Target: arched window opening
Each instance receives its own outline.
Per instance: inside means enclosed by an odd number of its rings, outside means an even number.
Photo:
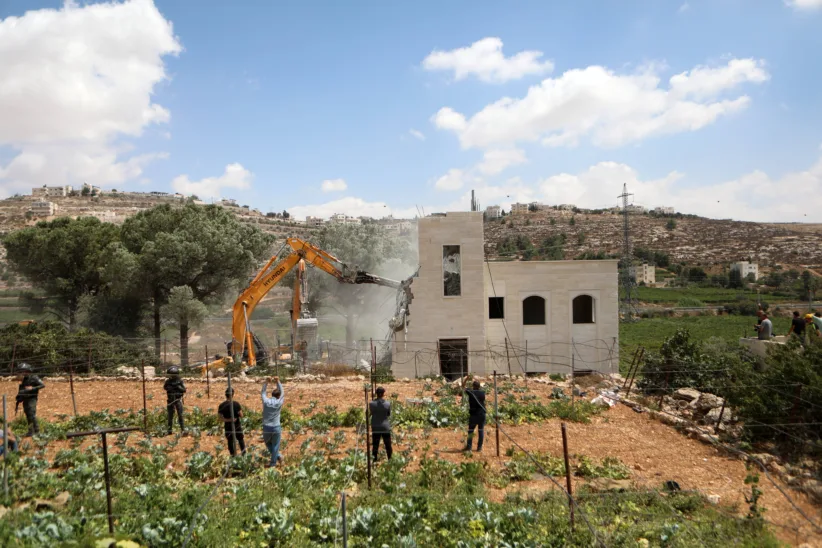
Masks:
[[[539,296],[530,296],[523,300],[523,325],[545,325],[546,322],[545,299]]]
[[[590,295],[579,295],[573,299],[572,303],[573,317],[573,324],[584,324],[595,323],[594,300]]]

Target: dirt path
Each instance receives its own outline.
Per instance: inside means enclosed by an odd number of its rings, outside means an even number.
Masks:
[[[746,469],[742,461],[725,455],[713,447],[686,437],[670,427],[618,404],[587,424],[567,423],[570,452],[600,459],[609,456],[617,457],[633,470],[633,480],[639,487],[658,488],[665,480],[675,480],[684,490],[696,489],[708,495],[719,495],[722,504],[736,505],[739,513],[744,513],[746,506],[744,498]],[[762,505],[767,509],[765,516],[780,539],[794,545],[805,543],[822,548],[822,539],[765,477],[761,475]],[[317,400],[319,410],[329,404],[341,409],[365,403],[361,380],[343,380],[326,384],[289,383],[285,385],[286,405],[296,412]],[[87,413],[92,410],[142,409],[142,394],[140,382],[91,381],[75,383],[78,412]],[[528,451],[544,451],[559,456],[562,452],[559,420],[551,420],[535,425],[503,426],[504,432]],[[416,435],[415,461],[422,457],[422,446],[430,444],[430,452],[448,460],[461,461],[467,458],[458,450],[464,442],[464,435],[459,431],[435,428],[424,442]],[[68,382],[47,382],[47,390],[42,393],[38,407],[40,416],[52,420],[63,414],[71,414],[71,400]],[[212,382],[210,399],[206,397],[205,383],[190,380],[185,405],[215,409],[222,400],[225,383]],[[494,456],[494,429],[489,425],[484,453],[470,457],[486,461],[493,468],[502,468],[505,452],[513,444],[504,434],[500,434],[501,460]],[[260,410],[259,383],[235,383],[236,398],[243,406]],[[385,384],[387,394],[398,394],[401,398],[433,395],[422,382],[398,383]],[[822,521],[822,512],[802,494],[781,485],[803,511],[818,521]],[[163,406],[165,399],[161,381],[148,382],[149,407]],[[174,452],[175,466],[182,466],[186,450],[193,444],[192,438],[182,438]],[[284,450],[286,458],[299,458],[302,437],[292,437]],[[200,442],[201,449],[212,451],[217,444],[225,444],[221,436],[203,436]],[[546,399],[552,386],[530,382],[531,390]],[[548,479],[516,484],[522,489],[544,489]],[[11,396],[16,393],[16,383],[0,381],[0,392]],[[357,434],[349,427],[342,449],[355,446]],[[247,433],[247,443],[260,444],[258,433]],[[402,451],[409,446],[399,438],[395,443],[396,451]],[[69,442],[58,442],[52,445],[55,451]]]

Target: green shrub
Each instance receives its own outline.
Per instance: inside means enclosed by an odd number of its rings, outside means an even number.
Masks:
[[[705,303],[698,299],[690,297],[683,297],[677,301],[676,306],[679,307],[704,307]]]

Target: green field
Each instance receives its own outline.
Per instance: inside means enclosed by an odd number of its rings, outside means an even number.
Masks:
[[[754,335],[753,327],[756,323],[756,318],[751,316],[725,315],[721,316],[690,316],[674,318],[658,318],[640,319],[634,322],[625,322],[620,324],[620,356],[621,368],[628,364],[637,346],[643,346],[648,351],[655,351],[659,349],[664,339],[672,335],[680,328],[686,328],[698,340],[706,340],[711,337],[718,337],[732,341],[736,341],[742,337],[749,337]],[[774,325],[774,335],[785,335],[791,326],[789,318],[775,317],[771,320]]]
[[[669,304],[674,305],[682,299],[697,299],[708,305],[731,303],[736,302],[741,299],[746,299],[757,302],[757,292],[731,289],[703,287],[677,288],[656,288],[640,286],[637,289],[637,299],[641,302],[659,304]],[[770,303],[783,302],[795,302],[797,298],[771,295],[762,293],[759,297],[761,301]],[[620,299],[625,295],[620,291]]]

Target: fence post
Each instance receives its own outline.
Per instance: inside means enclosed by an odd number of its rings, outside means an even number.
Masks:
[[[77,410],[73,380],[73,365],[69,362],[69,368],[70,390],[73,408],[74,416],[77,417]]]
[[[440,343],[438,338],[436,342],[437,354],[437,363],[440,376],[442,373],[442,366],[440,352]]]
[[[527,384],[528,362],[528,342],[526,338],[525,343],[525,358],[524,375],[526,384]]]
[[[348,544],[347,543],[348,538],[347,525],[346,500],[346,495],[345,491],[341,491],[341,502],[342,524],[343,548],[347,548]]]
[[[14,369],[15,360],[16,354],[17,339],[17,335],[15,335],[15,337],[13,345],[13,350],[10,367],[10,372],[13,373]]]
[[[163,342],[163,364],[167,366],[167,341],[164,337]]]
[[[144,360],[141,360],[141,369],[142,385],[143,407],[143,428],[144,432],[147,432],[147,405],[146,388],[146,384],[145,369]]]
[[[373,337],[370,340],[371,364],[370,382],[371,386],[371,394],[372,400],[375,396],[375,388],[374,379],[376,367],[376,355],[374,346],[373,341]]]
[[[113,534],[114,530],[112,510],[112,506],[109,463],[108,460],[107,437],[106,432],[102,432],[102,444],[104,463],[104,471],[106,491],[108,522],[109,533]]]
[[[417,354],[415,351],[414,358],[415,375],[415,379],[418,378],[418,373],[417,358]]]
[[[662,410],[662,406],[663,400],[665,393],[668,389],[669,385],[670,370],[669,368],[666,372],[665,381],[665,385],[660,396],[658,404],[660,411]]]
[[[7,503],[9,498],[8,479],[8,467],[7,469],[9,447],[8,446],[8,423],[6,419],[7,415],[7,396],[4,394],[2,398],[3,412],[3,450],[4,448],[3,457],[3,484],[5,500]]]
[[[574,528],[574,507],[572,497],[572,487],[571,476],[568,453],[568,447],[566,429],[564,421],[561,425],[564,458],[566,477],[566,485],[569,502],[569,507],[570,525],[572,532]]]
[[[494,411],[495,423],[496,445],[496,456],[499,457],[500,455],[499,419],[498,408],[497,376],[496,369],[493,372],[494,396]]]
[[[630,393],[635,377],[639,369],[642,360],[644,356],[644,351],[645,351],[644,347],[640,347],[639,354],[634,368],[629,381],[625,397],[628,397]]]
[[[209,361],[208,356],[209,356],[208,352],[207,345],[205,345],[205,364],[204,368],[205,372],[207,388],[207,398],[210,399],[210,388]]]
[[[331,361],[330,346],[330,341],[326,341],[327,355],[327,364],[330,368]]]
[[[231,429],[232,443],[236,453],[239,449],[238,444],[236,436],[236,427],[233,404],[233,391],[231,381],[231,373],[227,371],[227,392],[229,396],[229,407],[231,423]]]
[[[92,340],[90,335],[89,338],[89,344],[87,362],[87,369],[89,374],[91,371],[91,367],[92,359],[91,361],[92,353]]]
[[[366,406],[365,410],[366,424],[366,437],[367,459],[367,479],[369,490],[371,487],[372,472],[371,469],[371,451],[370,428],[370,412],[368,387],[364,387],[365,402]]]
[[[575,395],[574,391],[575,387],[575,356],[572,348],[571,365],[571,395],[572,413],[575,405]]]
[[[506,358],[507,358],[508,372],[509,378],[510,378],[512,374],[511,369],[510,357],[508,348],[507,337],[504,340],[505,344]]]

